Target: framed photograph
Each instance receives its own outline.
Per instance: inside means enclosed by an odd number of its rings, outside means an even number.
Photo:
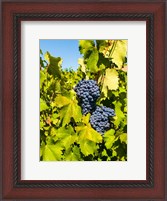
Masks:
[[[165,171],[167,171],[165,159],[166,134],[165,129],[165,99],[166,95],[165,88],[165,62],[166,41],[165,37],[166,23],[166,1],[127,1],[123,0],[118,2],[112,1],[73,1],[69,2],[55,1],[48,2],[44,1],[2,1],[2,96],[2,122],[1,126],[2,132],[1,141],[2,163],[1,167],[2,171],[2,200],[11,200],[15,199],[24,200],[40,199],[49,200],[78,200],[82,199],[89,200],[167,200]]]

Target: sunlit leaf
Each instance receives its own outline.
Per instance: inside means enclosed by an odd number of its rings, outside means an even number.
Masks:
[[[78,161],[82,160],[81,157],[81,155],[79,147],[75,146],[72,148],[68,148],[70,149],[66,150],[64,154],[66,162],[67,161]]]
[[[117,68],[122,68],[123,66],[124,61],[125,63],[125,58],[127,55],[127,42],[129,41],[125,40],[120,40],[116,41],[116,44],[113,52],[111,56],[112,57],[112,61],[119,67]]]
[[[41,113],[44,109],[45,110],[49,108],[44,100],[40,98],[40,111]]]
[[[93,155],[96,150],[97,150],[97,146],[96,143],[93,142],[88,140],[82,139],[84,140],[80,140],[79,142],[81,150],[81,151],[85,156],[92,155]]]
[[[72,127],[73,126],[68,126],[70,127],[62,127],[56,130],[55,136],[56,134],[56,139],[60,140],[60,142],[65,149],[67,149],[77,140],[77,136]]]
[[[90,116],[91,114],[89,112],[88,114],[83,116],[82,118],[82,122],[87,125],[88,123],[89,125]]]
[[[62,107],[60,111],[60,117],[62,121],[62,126],[66,126],[65,125],[70,123],[71,118],[72,118],[77,122],[81,121],[81,119],[82,115],[80,106],[78,106],[78,101],[73,97],[74,98],[58,95],[55,100],[55,103],[58,107]]]
[[[123,142],[127,143],[127,135],[128,134],[124,133],[119,136],[119,137],[122,143]]]
[[[113,129],[111,129],[105,133],[104,136],[105,145],[107,149],[110,149],[112,146],[115,140],[115,136],[114,133],[115,135],[115,130]]]
[[[118,101],[118,102],[113,103],[115,104],[115,112],[116,116],[113,118],[115,119],[114,123],[117,127],[119,125],[121,121],[125,118],[125,114],[123,112],[121,108],[122,104]]]
[[[94,48],[94,41],[92,40],[79,40],[79,49],[81,54],[86,54],[86,53]]]
[[[101,75],[99,78],[99,82],[101,82],[102,86],[102,91],[106,98],[108,94],[107,95],[108,90],[114,90],[118,89],[119,83],[118,72],[114,69],[108,69],[110,68],[106,69],[105,74],[106,75]]]
[[[70,97],[63,96],[59,94],[56,96],[56,97],[54,102],[57,107],[62,107],[67,105],[71,103],[71,99],[68,98]]]
[[[43,160],[46,161],[56,161],[61,160],[62,154],[62,147],[55,145],[45,145],[44,149],[43,150]]]
[[[79,137],[78,139],[79,141],[82,140],[88,140],[98,143],[102,142],[102,137],[97,131],[92,128],[90,124],[86,124],[88,125],[79,126],[75,128],[78,133]]]

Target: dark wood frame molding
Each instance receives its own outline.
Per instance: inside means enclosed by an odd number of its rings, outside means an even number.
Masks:
[[[167,200],[166,190],[167,186],[167,181],[165,171],[167,164],[165,161],[165,145],[166,141],[165,122],[165,79],[166,75],[165,66],[165,54],[166,42],[165,37],[166,1],[157,0],[143,1],[130,1],[120,0],[116,2],[112,1],[101,2],[99,1],[84,1],[72,2],[53,1],[49,2],[41,1],[18,1],[20,2],[6,1],[2,1],[2,36],[1,40],[2,44],[2,68],[1,66],[2,84],[1,92],[2,96],[2,116],[1,127],[2,163],[1,167],[2,171],[2,200],[8,199],[12,200],[41,199],[79,199],[108,199],[113,200],[117,199],[122,200],[154,200],[158,201]],[[29,181],[25,181],[21,180],[20,155],[21,157],[21,61],[21,21],[25,20],[29,21],[52,20],[57,20],[62,21],[66,20],[75,21],[83,20],[108,21],[112,20],[123,21],[146,21],[147,25],[147,101],[147,179],[144,181]]]

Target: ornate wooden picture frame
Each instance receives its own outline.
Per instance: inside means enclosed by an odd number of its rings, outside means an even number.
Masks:
[[[24,2],[2,1],[2,69],[1,67],[2,76],[2,137],[1,143],[2,147],[2,200],[11,199],[11,200],[54,199],[65,199],[70,200],[74,199],[103,200],[107,199],[112,200],[158,200],[167,200],[165,170],[166,166],[165,157],[165,96],[165,47],[166,49],[165,30],[166,26],[165,15],[166,1],[131,1],[122,1],[117,2],[111,1],[102,2],[98,1],[63,2],[59,1],[45,2],[30,2],[26,1]],[[21,180],[21,123],[22,119],[21,114],[21,21],[146,21],[146,53],[146,73],[147,91],[146,98],[147,110],[146,143],[147,147],[146,152],[146,180],[78,180],[64,180],[60,181],[50,180]]]

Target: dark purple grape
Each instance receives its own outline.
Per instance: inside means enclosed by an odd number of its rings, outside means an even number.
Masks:
[[[115,116],[115,113],[113,109],[109,108],[108,108],[105,106],[97,106],[95,110],[92,114],[90,118],[90,123],[91,125],[95,130],[103,135],[105,131],[108,131],[106,130],[110,129],[110,125],[109,118]]]
[[[97,100],[100,96],[100,91],[96,81],[92,80],[81,80],[75,87],[74,89],[77,94],[78,98],[80,99],[82,110],[82,112],[84,115],[88,113],[93,111],[94,110],[96,106],[96,102]]]

